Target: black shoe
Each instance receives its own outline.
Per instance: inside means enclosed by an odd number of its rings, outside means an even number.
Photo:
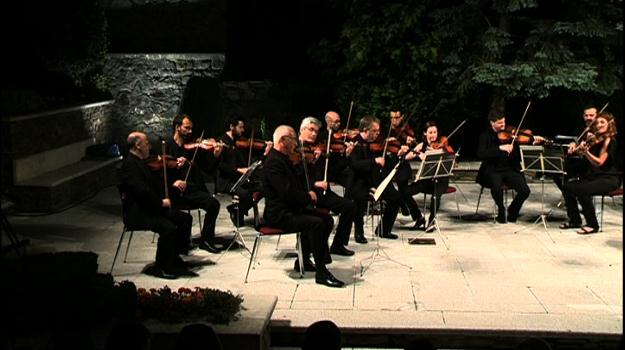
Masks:
[[[355,242],[362,244],[367,244],[368,242],[368,241],[363,234],[359,235],[356,235],[355,238]]]
[[[514,213],[515,212],[508,211],[507,217],[507,221],[512,223],[516,222],[519,215],[518,216],[518,212]]]
[[[415,225],[409,228],[407,229],[413,231],[418,230],[423,230],[425,227],[425,218],[423,217],[420,218],[415,221]]]
[[[171,266],[163,268],[163,270],[167,273],[175,276],[184,277],[197,277],[200,275],[195,272],[190,270],[185,267]]]
[[[313,262],[308,259],[304,259],[304,265],[303,263],[304,271],[311,272],[312,272],[316,271],[316,267],[313,263]],[[294,263],[294,269],[296,272],[300,272],[299,260],[297,258]]]
[[[339,288],[345,286],[344,282],[341,281],[334,277],[329,271],[324,271],[326,272],[317,272],[315,276],[315,280],[317,284],[327,285],[326,286]]]
[[[435,231],[436,230],[436,226],[434,224],[430,224],[425,230],[425,233],[431,233]]]
[[[505,210],[500,208],[498,211],[498,216],[497,214],[496,221],[499,223],[506,223]]]
[[[405,204],[402,203],[400,207],[401,215],[404,216],[409,216],[410,214],[410,212],[408,208]]]
[[[333,244],[330,249],[330,253],[332,254],[344,256],[351,256],[355,254],[354,251],[348,249],[344,246],[339,244],[337,245]]]
[[[380,237],[388,239],[397,239],[398,237],[399,236],[390,232],[388,233],[384,234],[383,233]]]
[[[201,243],[200,241],[199,247],[200,249],[205,250],[211,253],[216,254],[221,252],[222,251],[211,243],[206,241],[202,241]]]
[[[168,279],[176,279],[179,277],[178,276],[167,272],[163,269],[159,267],[155,266],[149,266],[142,272],[145,273],[145,274],[159,278]]]

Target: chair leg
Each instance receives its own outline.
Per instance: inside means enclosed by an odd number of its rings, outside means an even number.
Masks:
[[[117,246],[117,247],[111,267],[110,272],[111,273],[112,273],[120,249],[122,241],[123,241],[124,235],[126,231],[126,229],[124,226]]]
[[[198,208],[197,210],[198,214],[198,221],[199,225],[200,233],[202,232],[202,220],[201,209]]]
[[[600,223],[599,232],[602,232],[603,228],[603,218],[604,206],[604,202],[605,196],[602,196],[601,199],[601,204],[600,219]]]
[[[126,263],[130,245],[132,240],[134,231],[130,231],[129,239],[128,242],[126,250],[124,257],[124,263]]]
[[[479,194],[477,203],[476,208],[475,214],[478,214],[479,207],[481,198],[483,191],[484,187],[482,187],[480,188],[480,192]]]
[[[278,237],[276,245],[275,250],[278,250],[279,242],[280,244],[281,235],[278,235]]]
[[[296,236],[296,246],[297,250],[299,267],[300,273],[300,278],[304,278],[304,264],[302,247],[301,242],[301,233],[297,231]]]
[[[244,282],[247,283],[250,270],[252,265],[256,258],[260,237],[260,233],[257,233],[254,243],[249,262]]]
[[[460,219],[461,219],[461,215],[459,207],[459,203],[458,201],[457,194],[458,193],[454,192],[454,199],[456,202],[458,217]]]

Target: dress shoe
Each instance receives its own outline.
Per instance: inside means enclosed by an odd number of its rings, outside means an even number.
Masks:
[[[341,245],[337,245],[333,244],[330,249],[330,253],[332,254],[344,256],[350,256],[354,255],[354,251],[347,249],[345,246]]]
[[[221,252],[221,250],[216,247],[211,243],[206,241],[203,241],[199,243],[199,247],[200,249],[208,251],[208,252],[216,254]]]
[[[159,267],[155,266],[149,266],[142,272],[145,273],[145,274],[159,278],[166,279],[176,279],[179,277],[178,276],[167,272],[163,269]]]
[[[411,227],[407,229],[413,231],[417,230],[421,230],[425,228],[425,219],[426,218],[422,217],[416,220],[415,219],[415,224]]]
[[[304,270],[305,271],[312,272],[316,271],[316,267],[313,262],[308,259],[304,259],[304,264],[303,262]],[[297,258],[294,263],[294,269],[296,272],[300,272],[299,260]]]
[[[168,266],[163,268],[163,271],[167,273],[175,276],[184,277],[196,277],[200,275],[195,272],[190,270],[185,267],[172,266]]]
[[[368,242],[369,241],[365,238],[364,234],[360,234],[362,235],[356,235],[355,238],[355,242],[362,244],[367,244]]]
[[[516,213],[508,211],[507,220],[507,221],[512,223],[516,222],[518,217],[518,213]]]
[[[317,272],[315,276],[315,280],[317,284],[327,285],[326,286],[339,288],[344,286],[344,282],[341,281],[334,277],[330,272],[326,270],[327,271],[321,272]]]
[[[399,236],[390,232],[388,233],[382,234],[380,237],[388,239],[397,239],[398,237]]]
[[[505,210],[501,208],[499,208],[497,218],[496,216],[496,221],[499,223],[506,223]]]

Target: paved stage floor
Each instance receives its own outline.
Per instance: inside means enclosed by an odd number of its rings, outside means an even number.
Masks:
[[[493,203],[488,192],[483,194],[480,206],[481,219],[474,215],[479,189],[478,184],[455,183],[460,190],[456,194],[463,219],[459,219],[454,194],[444,195],[439,215],[440,233],[403,230],[401,226],[410,224],[409,217],[399,216],[393,231],[400,236],[398,240],[372,240],[370,227],[365,227],[370,243],[365,245],[355,243],[352,236],[348,247],[357,252],[353,257],[333,256],[333,263],[328,266],[335,276],[346,282],[346,288],[336,289],[315,284],[314,273],[307,273],[302,280],[293,270],[294,235],[285,235],[276,246],[277,238],[264,238],[256,269],[251,271],[248,283],[243,283],[250,256],[245,249],[232,250],[221,256],[198,250],[191,252],[197,257],[208,257],[217,264],[201,267],[199,277],[174,280],[162,280],[140,273],[145,265],[153,261],[155,250],[151,232],[136,232],[127,262],[123,263],[123,247],[113,273],[116,280],[131,280],[140,287],[160,287],[166,284],[173,288],[202,286],[230,290],[234,293],[277,295],[278,303],[272,317],[272,327],[305,327],[318,319],[331,319],[343,328],[384,329],[405,329],[554,332],[615,335],[623,333],[623,241],[622,198],[606,199],[603,232],[585,236],[576,234],[574,230],[559,230],[558,225],[566,219],[565,210],[554,205],[560,201],[560,193],[552,182],[544,182],[545,212],[552,210],[547,218],[547,231],[536,219],[541,213],[541,182],[530,183],[532,193],[524,206],[518,223],[496,224],[492,219]],[[94,197],[60,213],[41,216],[7,216],[16,233],[30,240],[29,253],[49,251],[93,251],[99,255],[99,271],[108,273],[122,228],[120,203],[115,186],[103,190]],[[224,207],[231,202],[229,197],[219,196],[222,207],[218,219],[217,236],[231,237],[234,230]],[[240,229],[247,246],[252,249],[255,233],[250,227]],[[413,237],[432,237],[434,245],[412,245],[407,242]],[[361,274],[362,267],[377,252],[373,263]],[[195,211],[193,233],[199,235],[199,229]],[[416,197],[421,208],[424,198]]]

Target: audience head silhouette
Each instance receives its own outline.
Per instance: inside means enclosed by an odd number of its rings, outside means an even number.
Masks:
[[[212,327],[206,324],[197,323],[188,325],[183,328],[178,335],[176,341],[176,350],[221,350],[222,346],[217,334],[215,332]]]
[[[527,338],[522,341],[517,345],[516,349],[519,350],[550,350],[553,348],[546,341],[540,338]]]
[[[434,350],[436,349],[433,345],[428,339],[423,338],[419,338],[413,340],[409,342],[405,349],[406,350]]]
[[[340,330],[335,323],[329,320],[322,320],[314,323],[309,326],[306,331],[302,350],[314,350],[318,349],[331,350],[341,349],[341,334]]]
[[[113,328],[109,334],[106,346],[106,350],[148,350],[150,347],[150,332],[140,321],[128,321],[119,323]]]

